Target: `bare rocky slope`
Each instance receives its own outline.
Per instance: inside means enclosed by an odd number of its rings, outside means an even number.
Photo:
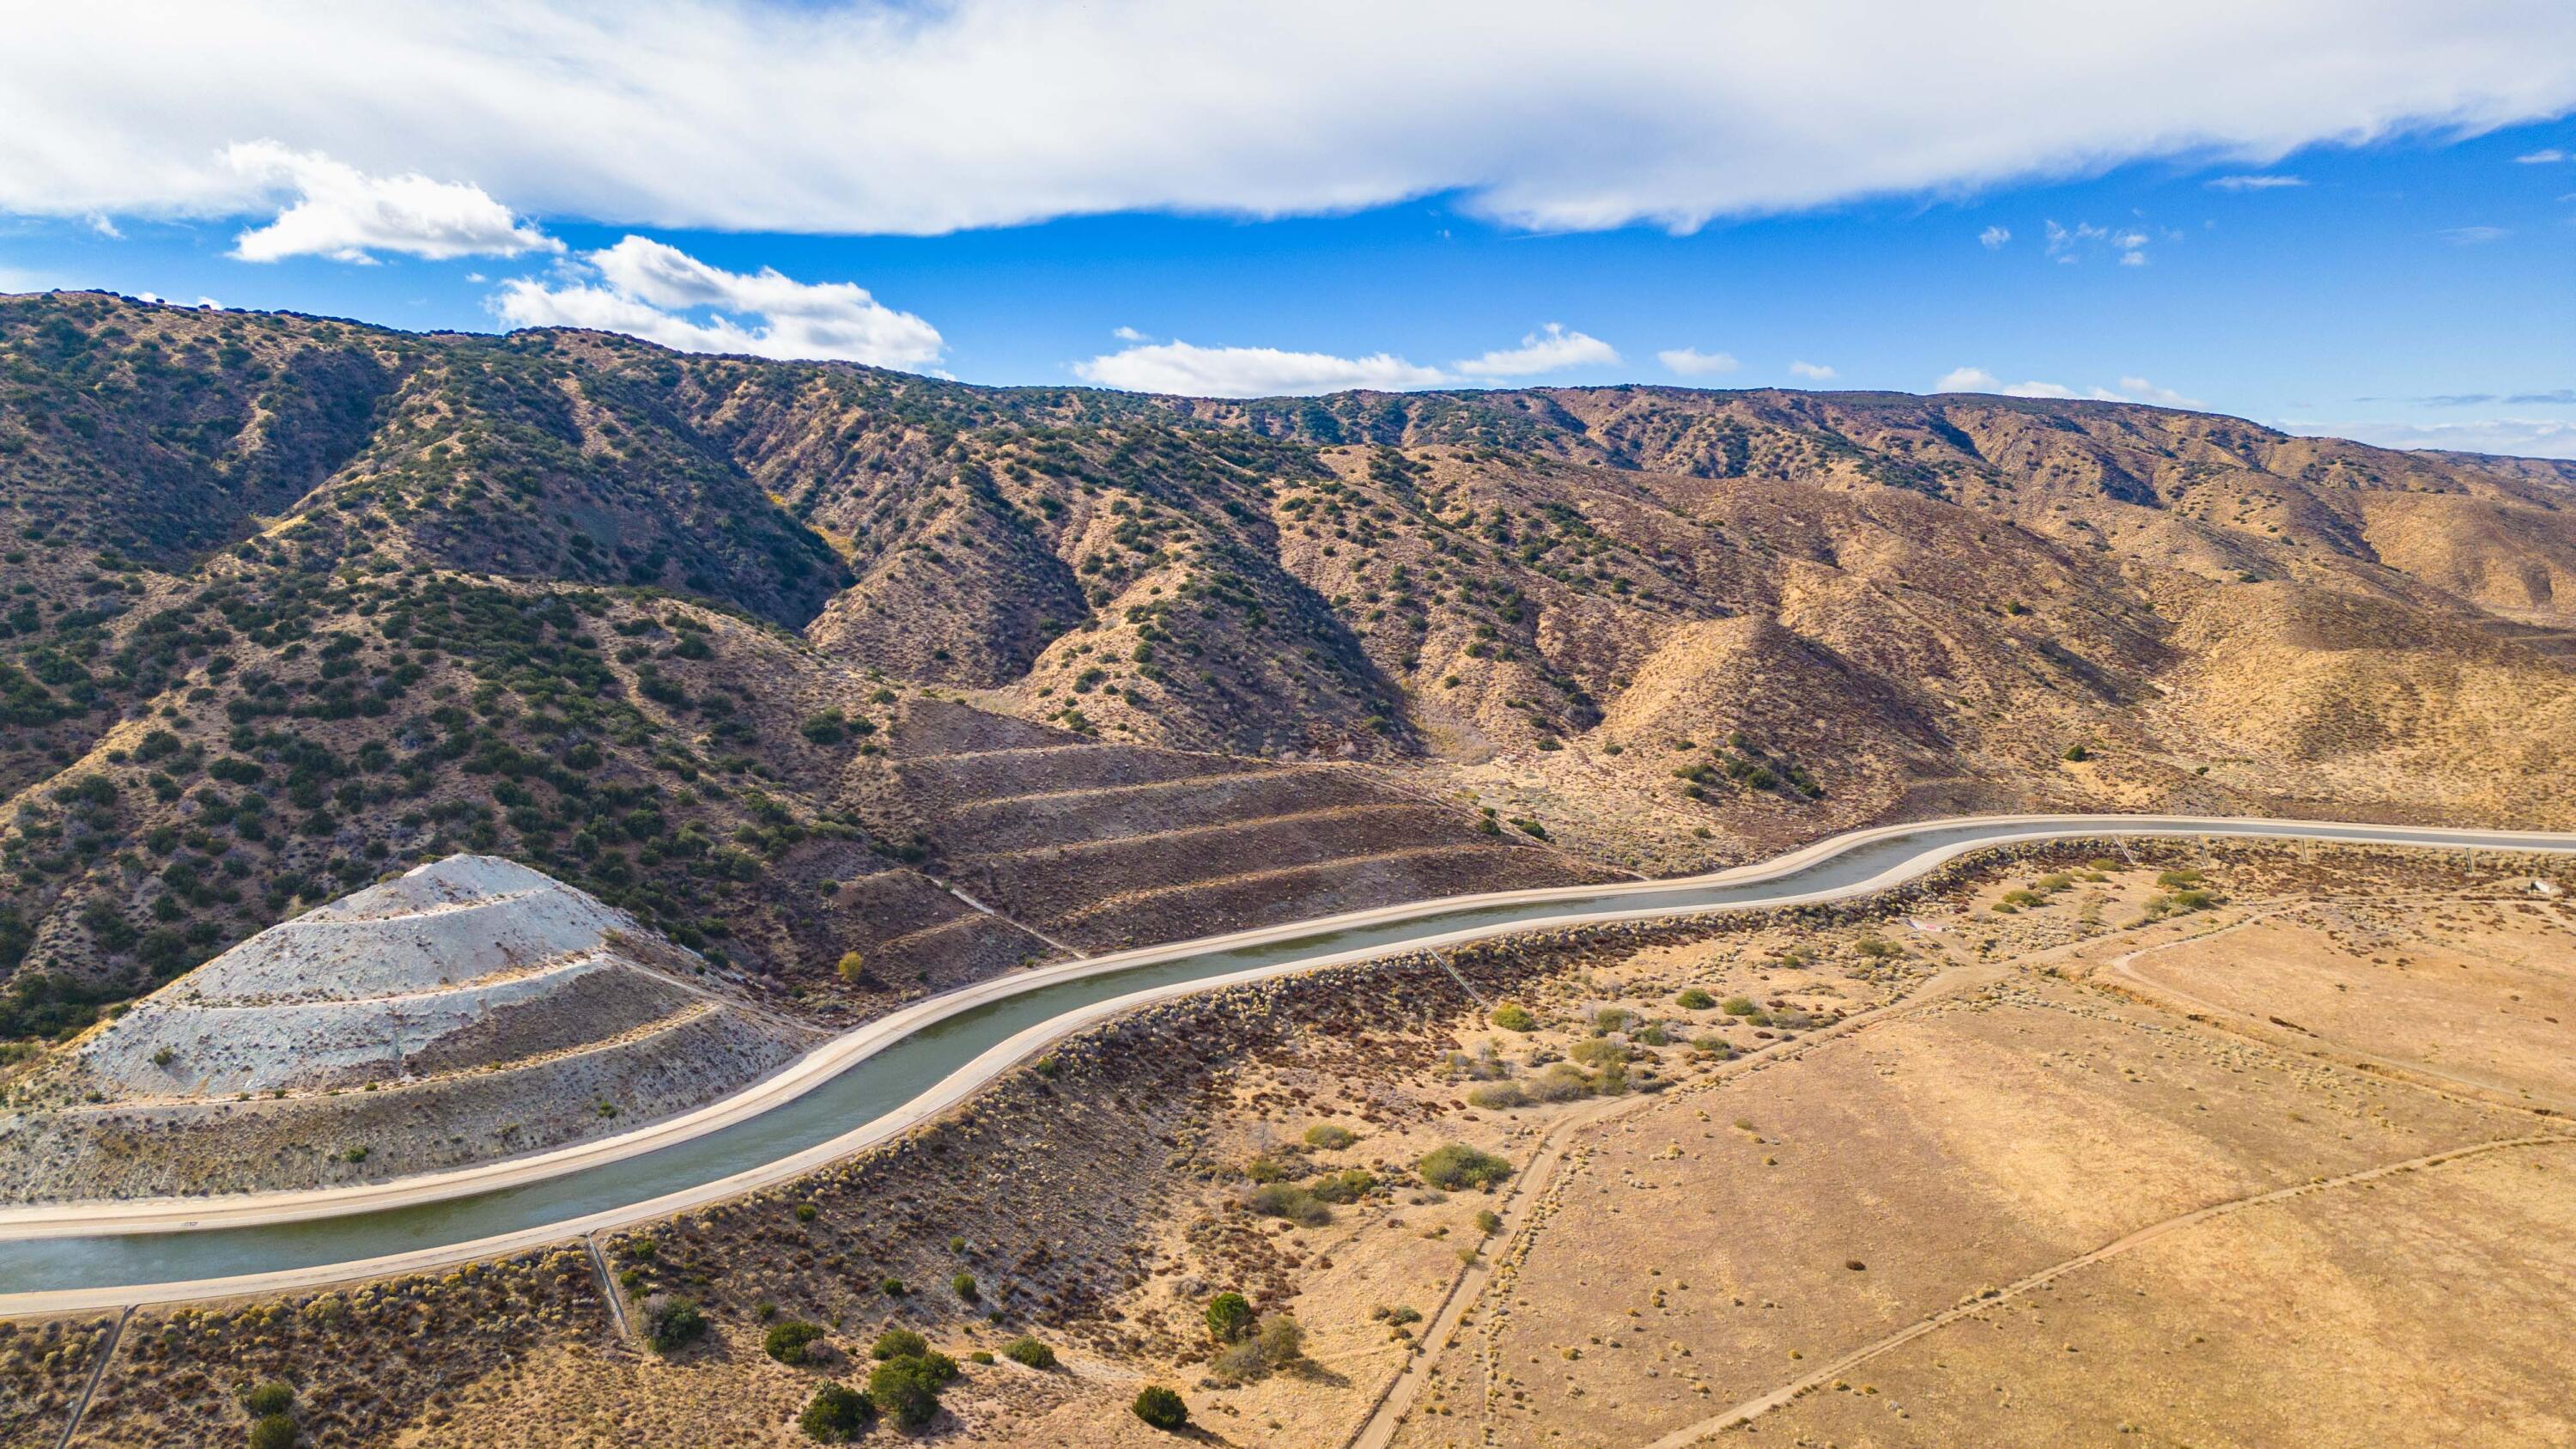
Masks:
[[[687,1110],[738,1090],[796,1057],[820,1035],[810,1028],[749,1005],[695,955],[643,930],[628,916],[525,866],[485,856],[454,856],[324,905],[254,936],[72,1041],[18,1081],[0,1118],[0,1199],[30,1201],[294,1187],[369,1181],[558,1146]]]
[[[461,849],[525,863],[740,973],[749,998],[827,1028],[1029,961],[1429,894],[1711,867],[1857,824],[1957,810],[2162,808],[2565,825],[2576,797],[2576,466],[2381,450],[2167,408],[1983,397],[1597,388],[1219,402],[1063,389],[988,389],[860,368],[681,355],[605,334],[414,335],[306,317],[211,312],[60,293],[0,301],[0,1039],[35,1072],[45,1043],[313,904]]]

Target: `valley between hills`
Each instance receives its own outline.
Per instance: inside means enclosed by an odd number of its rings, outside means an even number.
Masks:
[[[0,308],[0,1197],[21,1204],[377,1183],[599,1138],[720,1101],[842,1031],[1038,964],[1458,894],[1713,871],[1866,825],[1982,813],[2169,813],[2576,830],[2576,463],[2382,450],[2171,408],[1982,397],[1604,387],[1216,402],[680,354],[603,333],[409,334],[336,321],[50,293]],[[1179,1387],[1202,1433],[1233,1443],[1622,1443],[1789,1430],[1810,1442],[2352,1442],[2401,1413],[2454,1442],[2546,1442],[2576,1415],[2524,1327],[2576,1309],[2564,1242],[2570,929],[2565,858],[2154,841],[1993,851],[1850,910],[1570,931],[1224,989],[1088,1028],[907,1137],[756,1196],[463,1270],[250,1302],[0,1324],[0,1445],[223,1443],[282,1413],[313,1443],[797,1443],[824,1387],[866,1383],[880,1331],[924,1332],[921,1434],[966,1442],[1152,1443],[1129,1403],[1148,1382]],[[2282,1363],[2249,1304],[2287,1294],[2336,1346]],[[2354,1245],[2393,1231],[2420,1255],[2363,1265]]]

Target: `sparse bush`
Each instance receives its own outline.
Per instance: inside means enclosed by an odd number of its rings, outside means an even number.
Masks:
[[[1177,1431],[1187,1426],[1190,1417],[1185,1402],[1176,1391],[1161,1385],[1149,1385],[1138,1393],[1130,1408],[1135,1416],[1152,1427],[1169,1432]]]
[[[1311,1126],[1303,1137],[1307,1145],[1322,1150],[1339,1150],[1349,1147],[1358,1140],[1357,1134],[1349,1129],[1336,1124],[1324,1123]]]
[[[1493,1010],[1491,1017],[1492,1023],[1500,1029],[1517,1032],[1529,1032],[1537,1029],[1539,1025],[1538,1019],[1525,1007],[1515,1002],[1504,1002]]]
[[[1489,1110],[1506,1110],[1527,1105],[1531,1099],[1519,1083],[1507,1081],[1479,1085],[1468,1093],[1467,1099],[1472,1106]]]
[[[1471,1187],[1487,1189],[1509,1178],[1512,1170],[1509,1161],[1460,1144],[1451,1143],[1435,1149],[1421,1158],[1416,1168],[1425,1182],[1440,1189],[1453,1191]]]
[[[1032,1369],[1045,1370],[1054,1368],[1058,1359],[1051,1347],[1031,1336],[1024,1335],[1003,1346],[1002,1355]]]
[[[872,1346],[871,1357],[880,1361],[904,1357],[922,1357],[930,1351],[925,1336],[911,1330],[898,1328],[889,1328],[881,1333]]]
[[[1716,1005],[1716,999],[1706,990],[1696,987],[1684,989],[1677,997],[1675,1002],[1680,1008],[1688,1010],[1706,1010]]]
[[[1747,1017],[1757,1014],[1759,1010],[1758,1005],[1748,997],[1738,995],[1727,998],[1723,1005],[1724,1013],[1732,1016]]]
[[[292,1408],[295,1392],[292,1386],[282,1381],[268,1381],[251,1388],[243,1395],[242,1402],[245,1411],[255,1418],[285,1413]]]
[[[768,1356],[781,1363],[796,1365],[808,1362],[813,1344],[827,1336],[828,1331],[822,1325],[795,1319],[785,1319],[772,1324],[764,1334],[763,1347]]]
[[[1489,1236],[1500,1229],[1502,1222],[1500,1215],[1490,1209],[1480,1209],[1476,1215],[1475,1222],[1480,1232]]]
[[[873,1423],[877,1411],[869,1399],[844,1385],[824,1384],[818,1388],[798,1418],[798,1426],[809,1439],[825,1443],[843,1443],[858,1439]]]
[[[1566,1062],[1556,1062],[1527,1082],[1524,1089],[1529,1100],[1541,1102],[1557,1102],[1568,1101],[1588,1094],[1592,1089],[1592,1082],[1580,1068]]]
[[[1255,1316],[1248,1300],[1238,1292],[1228,1291],[1216,1295],[1210,1302],[1205,1315],[1212,1336],[1220,1342],[1236,1342],[1247,1336],[1254,1328]]]
[[[1274,1182],[1257,1187],[1247,1200],[1247,1207],[1257,1215],[1278,1218],[1306,1226],[1320,1226],[1331,1221],[1331,1210],[1308,1189],[1284,1182]]]
[[[977,1283],[971,1274],[961,1271],[952,1278],[952,1289],[958,1298],[967,1303],[980,1302],[980,1293]]]
[[[275,1413],[261,1416],[252,1424],[248,1438],[249,1449],[294,1449],[299,1437],[295,1421],[286,1413]]]
[[[647,1342],[655,1351],[668,1354],[704,1336],[708,1324],[695,1300],[682,1297],[648,1301],[646,1306]]]
[[[1596,1032],[1605,1033],[1625,1030],[1632,1019],[1632,1014],[1623,1008],[1613,1006],[1600,1009],[1595,1014],[1593,1025]]]
[[[1322,1177],[1311,1188],[1312,1195],[1325,1203],[1346,1204],[1358,1201],[1376,1188],[1377,1181],[1373,1174],[1364,1169],[1354,1167]]]

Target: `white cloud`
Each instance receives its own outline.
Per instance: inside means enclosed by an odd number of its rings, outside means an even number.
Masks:
[[[2257,173],[2228,175],[2215,178],[2205,183],[2209,187],[2227,190],[2244,191],[2304,187],[2309,183],[2297,175]]]
[[[290,189],[297,198],[267,224],[240,233],[231,256],[247,261],[271,262],[294,256],[315,255],[353,262],[371,262],[377,252],[394,252],[436,261],[471,255],[516,255],[534,250],[561,252],[562,245],[522,222],[506,207],[475,185],[436,181],[418,173],[373,177],[321,154],[294,151],[271,140],[230,146],[224,155],[227,167],[261,185]]]
[[[2125,400],[2178,408],[2197,408],[2203,405],[2197,400],[2183,395],[2171,389],[2158,386],[2144,377],[2129,375],[2119,379],[2119,392]]]
[[[1455,364],[1455,370],[1463,376],[1488,379],[1531,376],[1563,371],[1574,367],[1616,365],[1621,356],[1607,343],[1578,331],[1570,331],[1557,323],[1548,323],[1539,331],[1524,336],[1519,347],[1492,351]]]
[[[1740,364],[1737,358],[1725,352],[1703,353],[1693,346],[1659,351],[1656,355],[1661,364],[1677,375],[1696,377],[1728,373],[1737,370]]]
[[[1523,338],[1519,347],[1492,351],[1442,367],[1416,364],[1386,351],[1358,358],[1264,347],[1200,347],[1180,340],[1139,344],[1072,364],[1074,373],[1085,381],[1119,389],[1198,396],[1247,397],[1314,394],[1357,389],[1393,391],[1543,374],[1578,366],[1617,364],[1619,353],[1598,338],[1551,323]]]
[[[1989,225],[1980,232],[1978,240],[1988,250],[1998,249],[2010,241],[2012,233],[2008,229],[2000,225]]]
[[[81,219],[96,235],[109,240],[121,240],[125,235],[111,218],[101,213],[93,212]]]
[[[2279,424],[2285,431],[2308,436],[2344,437],[2385,447],[2415,449],[2424,448],[2535,457],[2576,459],[2576,421],[2495,418],[2426,424],[2370,421],[2329,422],[2288,420]]]
[[[209,161],[209,145],[271,137],[382,177],[460,177],[535,213],[629,226],[921,233],[1144,208],[1261,216],[1336,211],[1455,191],[1469,209],[1527,228],[1582,229],[1792,211],[1877,195],[1949,194],[2042,177],[2090,175],[2145,157],[2258,169],[2304,147],[2478,133],[2576,110],[2576,9],[2559,0],[2480,0],[2466,7],[2343,0],[2173,0],[2147,7],[2052,6],[2026,0],[1720,7],[1700,0],[1633,0],[1573,25],[1541,0],[1252,0],[1216,7],[1193,0],[785,5],[729,0],[449,0],[432,5],[89,0],[14,8],[0,66],[10,132],[0,156],[0,210],[47,215],[244,215],[261,187]]]
[[[1315,394],[1355,389],[1396,390],[1435,386],[1449,379],[1439,369],[1415,365],[1385,352],[1359,358],[1258,347],[1200,347],[1177,340],[1167,343],[1139,345],[1074,364],[1073,372],[1085,381],[1112,388],[1193,396],[1244,397]]]
[[[2555,148],[2548,148],[2520,155],[2514,158],[2518,164],[2552,164],[2566,161],[2570,158],[2568,152]]]
[[[1942,375],[1935,383],[1933,389],[1934,393],[1975,392],[1997,392],[2001,390],[2001,381],[1985,369],[1969,366],[1962,366]]]
[[[610,248],[590,252],[551,283],[533,278],[510,279],[494,297],[494,310],[512,327],[563,326],[623,332],[681,350],[747,354],[775,358],[832,359],[915,369],[937,360],[945,349],[940,333],[922,318],[886,307],[854,283],[801,283],[769,268],[750,274],[721,270],[660,242],[631,234]],[[761,325],[746,327],[736,317],[757,315]]]
[[[1112,336],[1118,340],[1133,343],[1150,341],[1149,335],[1131,326],[1122,325],[1113,329]]]
[[[1804,378],[1818,381],[1829,380],[1837,376],[1837,370],[1830,365],[1816,364],[1798,360],[1789,364],[1789,371],[1794,375]]]

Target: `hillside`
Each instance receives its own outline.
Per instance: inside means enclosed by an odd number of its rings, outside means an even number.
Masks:
[[[1023,962],[1426,895],[1709,867],[1865,822],[1969,809],[2168,808],[2567,826],[2576,794],[2576,465],[2383,451],[2169,408],[1993,398],[1616,388],[1217,402],[1063,389],[988,389],[863,368],[681,355],[608,334],[412,335],[339,322],[58,294],[0,300],[0,724],[0,1040],[53,1037],[319,902],[460,849],[525,863],[738,972],[753,998],[827,1027]]]

